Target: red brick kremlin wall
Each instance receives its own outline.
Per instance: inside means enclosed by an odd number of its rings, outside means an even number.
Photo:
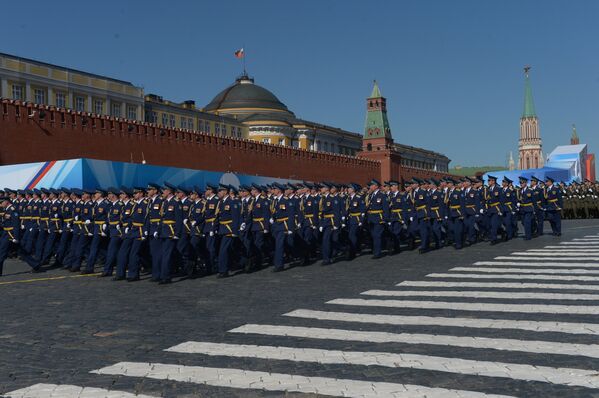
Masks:
[[[355,157],[311,151],[261,143],[254,141],[222,137],[185,130],[162,127],[152,124],[100,116],[9,100],[2,100],[0,106],[0,165],[82,158],[141,163],[144,159],[148,164],[213,171],[231,172],[270,177],[314,181],[357,182],[362,184],[374,177],[381,180],[435,177],[446,175],[425,170],[400,167],[399,156],[380,158],[374,153],[366,153],[367,157]]]

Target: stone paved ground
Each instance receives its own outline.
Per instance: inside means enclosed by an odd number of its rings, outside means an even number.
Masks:
[[[132,284],[91,277],[76,277],[59,269],[31,276],[22,262],[8,261],[0,285],[0,394],[15,397],[126,397],[132,394],[160,397],[290,397],[328,395],[378,397],[461,396],[578,397],[599,397],[599,239],[599,220],[565,222],[563,238],[544,236],[527,243],[520,239],[495,246],[482,244],[457,252],[449,248],[423,255],[408,252],[374,261],[367,256],[326,267],[312,265],[274,274],[267,270],[218,281],[214,277],[179,281],[166,287],[144,281]],[[439,282],[427,287],[422,282]]]

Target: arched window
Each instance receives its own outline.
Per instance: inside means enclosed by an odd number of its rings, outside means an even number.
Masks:
[[[531,168],[530,165],[530,157],[528,154],[526,157],[526,169],[530,169]]]

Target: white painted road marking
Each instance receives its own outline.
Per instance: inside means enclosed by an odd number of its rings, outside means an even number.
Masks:
[[[449,291],[445,290],[425,291],[386,290],[370,290],[361,293],[362,295],[375,296],[408,297],[454,297],[477,298],[506,299],[558,300],[594,300],[599,301],[599,294],[574,294],[552,293],[530,292],[531,293],[517,292],[495,291]]]
[[[595,335],[599,334],[599,324],[591,324],[548,321],[528,321],[522,320],[471,318],[416,316],[370,314],[324,311],[319,311],[303,309],[298,309],[285,314],[284,316],[312,319],[364,323],[399,325],[427,325],[472,328],[507,329],[515,329],[539,332],[555,332],[573,334],[588,334]]]
[[[6,393],[1,396],[12,398],[156,398],[156,396],[138,395],[121,391],[109,390],[105,389],[72,385],[42,384],[36,384],[29,387]]]
[[[510,273],[536,273],[559,274],[588,274],[599,275],[599,270],[593,270],[574,268],[576,269],[544,269],[536,268],[532,269],[524,268],[495,268],[473,267],[455,267],[448,270],[451,271],[478,272],[483,272]]]
[[[404,281],[395,286],[428,287],[470,288],[524,289],[545,289],[576,290],[599,291],[599,285],[562,284],[548,283],[527,283],[495,282],[456,282],[434,281]]]
[[[512,260],[511,263],[487,261],[476,262],[474,265],[506,265],[510,264],[514,265],[535,266],[572,266],[595,267],[599,267],[599,263],[571,262],[567,261],[589,261],[595,259],[586,258],[582,259],[578,258],[559,258],[560,262],[546,262],[547,258],[541,257],[526,257],[504,256],[496,256],[494,260]],[[530,262],[530,260],[540,261],[541,260],[545,260],[542,262]],[[515,260],[520,261],[525,261],[525,263],[514,262]],[[599,257],[597,257],[598,261]]]
[[[598,256],[594,253],[578,253],[570,254],[566,251],[556,251],[554,252],[512,252],[511,255],[526,256],[531,256],[554,257],[578,257],[582,259],[585,257],[595,257]]]
[[[571,245],[574,246],[578,245],[588,247],[599,247],[599,245],[591,244],[593,242],[560,242],[560,245],[564,245],[567,246]]]
[[[197,366],[187,366],[171,364],[150,363],[121,362],[114,365],[93,371],[91,373],[114,375],[122,375],[163,380],[171,380],[231,388],[308,393],[324,395],[360,398],[380,398],[384,397],[409,398],[506,398],[507,396],[468,391],[429,387],[416,385],[318,377],[311,377],[296,375],[264,372],[230,368],[212,368]]]
[[[542,252],[547,250],[548,249],[559,249],[570,252],[599,252],[599,249],[595,247],[596,248],[585,248],[573,247],[555,246],[545,246],[545,248],[543,249],[528,249],[527,252],[537,252],[541,251]]]
[[[432,273],[425,276],[432,278],[456,278],[479,279],[504,279],[537,280],[551,280],[574,281],[580,281],[599,282],[599,278],[590,276],[570,276],[538,274],[531,275],[523,274],[484,274],[438,273]]]
[[[325,302],[329,304],[355,306],[384,307],[391,308],[410,308],[437,309],[461,311],[504,312],[517,313],[538,313],[561,314],[574,314],[599,315],[599,306],[582,306],[539,304],[517,304],[495,303],[482,303],[454,302],[399,300],[387,299],[389,300],[371,299],[348,299],[340,298]]]
[[[271,346],[246,345],[197,342],[186,342],[170,348],[165,351],[189,354],[200,354],[212,356],[223,356],[241,358],[253,358],[315,363],[322,364],[341,364],[419,369],[470,375],[507,378],[518,380],[535,381],[573,386],[579,386],[591,388],[599,388],[599,381],[596,370],[588,370],[568,368],[558,368],[511,363],[469,360],[465,359],[402,353],[348,351]]]
[[[368,331],[287,326],[256,324],[247,324],[231,330],[228,332],[237,333],[307,338],[326,340],[355,341],[378,343],[392,343],[421,344],[486,349],[548,354],[580,356],[599,358],[599,345],[578,344],[546,341],[477,337],[428,334],[395,333]]]

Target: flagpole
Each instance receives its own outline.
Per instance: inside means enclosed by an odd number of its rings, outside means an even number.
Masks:
[[[242,60],[243,64],[243,75],[246,76],[247,76],[246,67],[246,57],[245,53],[246,53],[245,47],[245,43],[242,48],[243,48]]]

